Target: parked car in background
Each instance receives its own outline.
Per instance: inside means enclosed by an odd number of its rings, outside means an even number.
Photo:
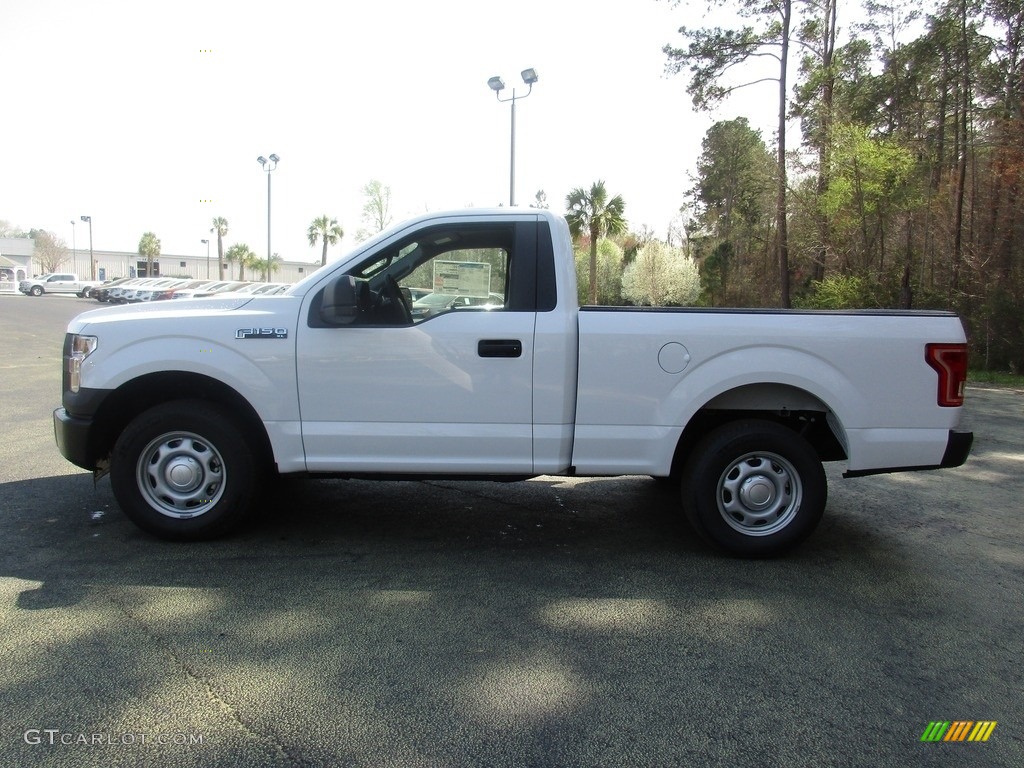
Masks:
[[[409,293],[409,299],[410,303],[413,303],[432,293],[431,289],[421,288],[415,288],[411,287],[407,289]]]
[[[152,291],[148,299],[150,301],[160,301],[173,299],[179,291],[193,291],[211,284],[211,281],[203,279],[195,280],[182,279],[182,280],[170,286],[161,287]]]
[[[148,301],[154,290],[171,287],[177,284],[182,284],[187,281],[171,278],[154,278],[152,280],[125,291],[122,297],[125,303],[139,303],[143,301]]]
[[[281,293],[291,286],[291,284],[285,283],[252,283],[237,289],[217,292],[217,296],[239,296],[250,295],[254,296],[263,295],[273,295]]]
[[[19,283],[19,289],[22,294],[38,297],[46,293],[71,293],[76,294],[80,297],[84,297],[85,291],[101,285],[101,281],[89,281],[80,279],[78,275],[73,273],[49,273],[36,278],[24,280]]]
[[[218,281],[214,281],[203,279],[189,282],[182,285],[176,285],[157,292],[154,296],[152,300],[168,300],[180,298],[191,298],[196,291],[204,290],[211,286],[218,284]]]
[[[113,304],[121,304],[126,302],[122,298],[127,292],[147,283],[149,279],[145,278],[133,278],[109,290],[107,301]]]
[[[143,278],[135,283],[125,287],[121,292],[118,297],[120,303],[134,303],[135,295],[140,291],[155,285],[167,282],[164,278]]]
[[[101,302],[108,302],[110,291],[134,279],[129,277],[121,277],[105,282],[99,286],[90,290],[87,296],[95,299]]]
[[[218,281],[216,282],[208,283],[195,289],[184,289],[175,292],[172,298],[175,299],[200,298],[213,295],[221,292],[235,290],[250,284],[244,281]]]
[[[491,293],[486,297],[470,297],[470,306],[485,309],[499,309],[504,307],[504,298],[501,294],[495,293]]]
[[[411,315],[414,320],[421,320],[452,308],[457,305],[468,306],[467,298],[437,293],[430,293],[425,296],[413,302],[411,306]]]
[[[410,309],[413,320],[419,320],[424,319],[448,310],[473,307],[488,309],[495,308],[500,308],[504,306],[504,298],[500,294],[491,293],[486,297],[460,296],[448,294],[430,293],[413,302]]]
[[[268,296],[273,295],[278,295],[283,293],[292,287],[293,283],[274,283],[268,285],[267,289],[259,291],[256,295]]]
[[[147,302],[153,300],[156,295],[191,285],[195,285],[199,281],[193,281],[186,278],[180,278],[176,279],[163,280],[139,289],[135,293],[129,303]]]

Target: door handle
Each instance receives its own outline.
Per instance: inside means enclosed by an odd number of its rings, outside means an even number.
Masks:
[[[478,356],[483,357],[510,358],[519,358],[522,354],[522,342],[519,340],[480,340],[478,343]]]

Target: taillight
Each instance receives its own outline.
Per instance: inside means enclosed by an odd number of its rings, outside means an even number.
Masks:
[[[966,344],[941,344],[933,343],[926,345],[926,361],[939,375],[937,398],[937,405],[944,407],[961,407],[964,402],[964,391],[967,374],[968,353]]]

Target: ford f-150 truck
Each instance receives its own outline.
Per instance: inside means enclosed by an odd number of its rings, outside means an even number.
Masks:
[[[19,290],[24,294],[38,297],[46,293],[73,293],[84,298],[92,289],[101,285],[103,281],[93,281],[81,280],[77,274],[69,273],[48,273],[36,278],[20,281]]]
[[[53,412],[57,444],[66,459],[101,476],[109,472],[118,504],[137,525],[161,538],[196,539],[220,535],[240,523],[260,497],[261,485],[276,473],[334,477],[524,479],[540,475],[600,476],[642,474],[679,484],[682,509],[700,536],[734,555],[777,555],[803,539],[816,527],[827,502],[823,461],[845,461],[847,476],[959,466],[968,456],[973,435],[958,431],[966,373],[965,335],[959,319],[950,313],[892,311],[822,312],[577,306],[572,244],[565,219],[544,210],[498,209],[431,214],[398,226],[276,296],[213,298],[89,311],[70,322],[64,345],[62,407]],[[412,289],[468,299],[416,319],[410,309]]]

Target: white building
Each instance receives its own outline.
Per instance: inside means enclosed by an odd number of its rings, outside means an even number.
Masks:
[[[33,274],[33,263],[34,243],[32,239],[25,237],[1,237],[0,242],[0,293],[16,293],[19,282]]]
[[[206,256],[161,254],[154,262],[154,276],[179,277],[217,280],[219,275],[215,252],[208,260]],[[134,252],[106,251],[94,250],[93,255],[96,265],[96,280],[106,280],[127,276],[147,277],[147,260]],[[270,281],[291,283],[296,282],[320,267],[317,263],[282,260],[276,263]],[[89,251],[77,250],[77,261],[73,256],[71,260],[79,265],[67,268],[82,275],[89,275]],[[240,273],[239,265],[225,261],[223,267],[225,279],[239,279]],[[258,270],[254,273],[247,268],[243,276],[246,280],[264,281],[263,271]]]
[[[5,283],[13,283],[13,292],[21,279],[42,273],[42,268],[34,259],[34,243],[29,237],[15,238],[0,238],[0,273],[4,278],[0,283],[0,290],[6,290]],[[218,280],[217,256],[214,252],[209,259],[205,256],[162,254],[154,262],[154,275]],[[96,269],[95,280],[107,280],[127,276],[146,277],[147,261],[137,253],[94,249],[92,254]],[[320,267],[319,263],[283,260],[277,262],[271,277],[272,282],[295,283]],[[61,269],[76,273],[84,279],[91,279],[92,273],[89,262],[89,249],[69,250],[67,260],[61,265]],[[224,279],[238,279],[240,270],[238,264],[224,262]],[[263,272],[246,270],[244,277],[249,280],[263,281]]]

